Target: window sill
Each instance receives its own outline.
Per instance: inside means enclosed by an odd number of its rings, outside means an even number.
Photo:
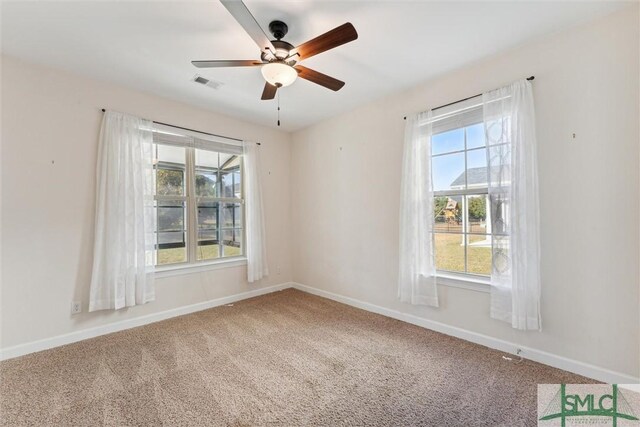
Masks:
[[[437,274],[436,283],[441,285],[481,292],[489,293],[491,288],[490,279],[481,277],[451,273],[438,272]]]
[[[155,272],[155,278],[161,278],[196,273],[234,267],[243,266],[247,264],[247,260],[246,257],[233,257],[231,258],[207,262],[201,262],[193,264],[185,264],[171,265],[159,267],[156,267]]]

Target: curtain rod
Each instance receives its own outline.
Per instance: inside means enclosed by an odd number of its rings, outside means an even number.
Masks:
[[[431,109],[431,111],[433,111],[461,102],[480,96],[482,96],[482,94],[479,94],[472,96],[452,102]],[[527,78],[526,79],[526,80],[531,81],[535,79],[535,76],[531,76]],[[407,116],[404,116],[404,120],[406,120]]]
[[[236,141],[243,142],[243,140],[236,138],[229,137],[212,133],[205,132],[188,128],[169,124],[161,122],[155,121],[152,123],[156,124],[168,126],[188,131],[195,132],[207,135],[212,136],[223,138]],[[102,112],[106,112],[105,108],[101,109]],[[256,143],[257,145],[261,145],[261,143],[257,142]]]

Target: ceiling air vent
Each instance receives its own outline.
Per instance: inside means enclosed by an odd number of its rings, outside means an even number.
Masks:
[[[218,89],[224,84],[221,82],[213,81],[203,77],[199,75],[195,75],[192,80],[197,83],[207,86],[214,89]]]

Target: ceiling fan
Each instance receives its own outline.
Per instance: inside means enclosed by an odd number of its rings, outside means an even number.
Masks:
[[[247,66],[252,67],[260,66],[262,74],[266,81],[261,100],[267,100],[274,99],[277,89],[292,84],[298,76],[312,82],[332,90],[337,91],[343,87],[345,83],[337,79],[300,65],[299,62],[318,54],[352,41],[358,38],[358,34],[351,23],[346,23],[296,47],[281,39],[288,33],[288,26],[282,21],[272,21],[269,25],[269,30],[276,40],[270,40],[246,6],[241,0],[221,0],[221,2],[254,41],[261,50],[260,60],[212,60],[192,61],[193,65],[200,68],[235,67]]]

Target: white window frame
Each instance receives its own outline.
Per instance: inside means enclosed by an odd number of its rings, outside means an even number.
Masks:
[[[484,122],[482,115],[482,101],[479,96],[462,102],[453,104],[434,115],[432,122],[432,137],[442,133],[458,129],[464,129],[464,149],[429,155],[431,159],[447,155],[464,153],[464,170],[465,182],[464,189],[451,189],[432,192],[434,197],[460,196],[462,201],[462,232],[456,232],[438,231],[435,227],[435,216],[431,236],[435,256],[437,256],[435,241],[435,234],[452,234],[460,236],[464,241],[464,272],[436,269],[438,284],[484,292],[490,292],[490,275],[485,275],[467,272],[467,267],[468,236],[478,235],[493,236],[493,233],[476,233],[467,231],[468,219],[467,196],[485,195],[486,199],[487,221],[490,221],[490,204],[488,198],[489,189],[487,181],[486,186],[468,188],[468,182],[467,153],[472,151],[487,150],[487,146],[468,149],[467,128]],[[487,168],[490,166],[487,158]]]
[[[164,201],[181,201],[185,203],[186,211],[184,220],[186,224],[185,235],[186,260],[181,262],[162,264],[158,264],[158,256],[159,244],[156,240],[156,249],[154,253],[155,270],[159,277],[165,277],[214,269],[246,265],[246,234],[245,213],[244,168],[241,154],[234,154],[239,158],[240,184],[240,197],[220,197],[196,196],[196,149],[205,149],[204,147],[185,144],[182,146],[185,150],[184,183],[184,195],[157,195],[157,189],[154,190],[154,198],[155,202]],[[223,209],[225,203],[239,204],[241,208],[241,228],[233,227],[242,231],[241,246],[241,255],[224,256],[222,235],[223,229],[221,221],[217,223],[217,232],[219,251],[219,258],[197,260],[198,240],[198,206],[200,202],[218,203],[218,209]],[[164,125],[162,129],[168,128],[171,134],[187,139],[196,134],[201,142],[208,139],[208,135],[194,132],[186,132],[180,129]],[[154,145],[178,146],[182,145],[159,142],[155,137],[158,132],[164,133],[154,128]],[[223,144],[237,147],[241,144],[223,141]],[[216,186],[223,184],[219,174],[216,180]],[[153,169],[157,169],[161,162],[157,162]],[[159,235],[160,231],[156,228],[156,239]],[[221,141],[216,139],[216,144],[220,146]],[[222,152],[212,147],[211,151]]]

